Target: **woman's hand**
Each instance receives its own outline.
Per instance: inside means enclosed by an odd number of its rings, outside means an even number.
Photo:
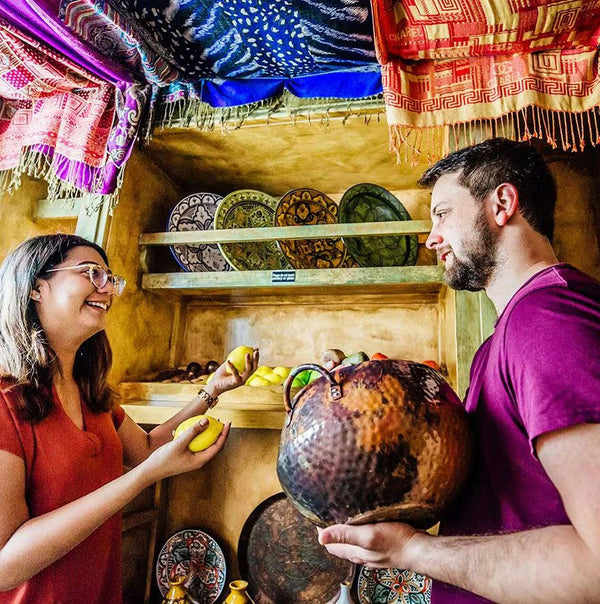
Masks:
[[[206,429],[208,425],[207,419],[203,419],[185,431],[177,438],[161,446],[152,453],[140,466],[147,472],[152,482],[175,475],[199,469],[219,453],[224,446],[230,430],[230,424],[225,424],[224,428],[214,444],[202,451],[195,453],[190,450],[188,446],[195,437]]]
[[[214,397],[218,396],[222,393],[233,389],[243,385],[252,374],[256,371],[259,361],[259,349],[255,348],[252,355],[246,353],[245,360],[245,369],[240,373],[232,363],[228,361],[220,365],[210,383],[204,389],[208,391]]]

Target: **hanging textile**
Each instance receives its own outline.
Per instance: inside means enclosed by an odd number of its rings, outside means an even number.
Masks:
[[[600,144],[600,85],[597,48],[600,37],[600,0],[453,0],[447,3],[436,0],[372,0],[377,57],[381,63],[385,105],[394,150],[418,151],[422,147],[438,147],[438,154],[445,154],[453,138],[475,143],[474,136],[502,135],[521,140],[539,137],[556,146],[558,142],[566,149],[582,149],[586,141]]]
[[[49,184],[49,198],[59,198],[86,193],[108,196],[112,202],[121,179],[123,166],[129,154],[137,132],[141,108],[145,104],[147,93],[144,87],[126,86],[121,90],[72,63],[40,42],[24,34],[6,22],[0,21],[0,190],[10,190],[19,185],[22,173],[46,179]]]
[[[58,17],[72,32],[111,59],[125,65],[153,85],[149,116],[157,125],[188,124],[207,129],[231,120],[237,126],[256,110],[274,111],[283,107],[293,112],[311,104],[298,99],[318,99],[322,103],[335,103],[337,99],[371,99],[380,97],[382,92],[380,72],[375,56],[368,0],[348,0],[342,6],[337,0],[268,2],[259,0],[232,0],[226,3],[216,3],[206,0],[189,0],[174,2],[167,0],[121,0],[117,3],[104,0],[37,0],[46,4],[56,3]]]

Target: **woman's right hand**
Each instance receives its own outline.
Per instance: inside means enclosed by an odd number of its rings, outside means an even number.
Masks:
[[[186,430],[177,438],[161,446],[152,453],[140,466],[148,475],[152,482],[175,475],[199,469],[219,453],[224,446],[229,434],[230,424],[225,424],[224,428],[214,444],[202,451],[194,453],[187,447],[195,437],[205,430],[208,425],[207,420],[202,420]]]

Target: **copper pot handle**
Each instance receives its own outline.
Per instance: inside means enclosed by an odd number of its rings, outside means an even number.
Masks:
[[[301,372],[309,369],[317,371],[329,381],[331,397],[336,400],[342,397],[342,392],[341,385],[336,382],[332,374],[323,367],[318,364],[301,364],[292,369],[284,384],[284,403],[286,411],[289,415],[293,411],[296,398],[290,403],[290,393],[291,385],[295,377]]]

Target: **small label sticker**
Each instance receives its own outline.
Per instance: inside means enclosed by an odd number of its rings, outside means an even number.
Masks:
[[[272,270],[271,283],[286,283],[295,282],[296,272],[293,270],[277,270],[273,271]]]

